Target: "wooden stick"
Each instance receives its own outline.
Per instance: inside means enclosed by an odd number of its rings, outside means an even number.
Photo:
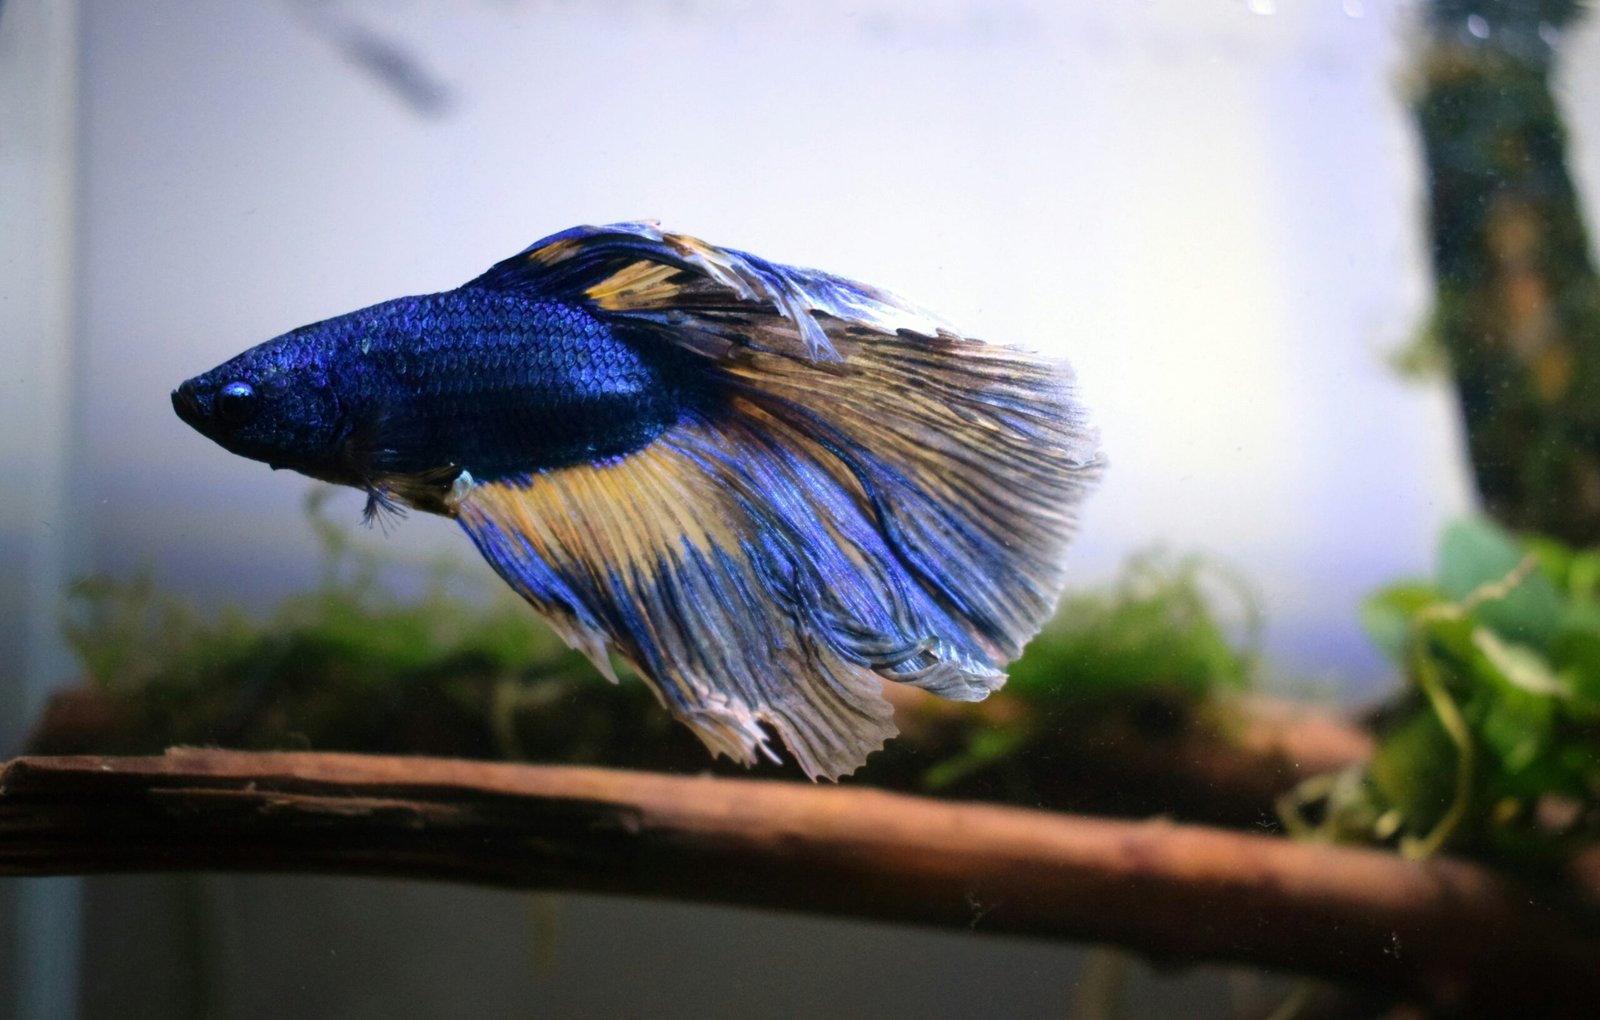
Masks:
[[[1275,802],[1300,780],[1365,762],[1372,754],[1373,739],[1356,722],[1327,710],[1261,697],[1214,703],[1202,714],[1190,698],[1156,686],[1097,702],[1041,706],[1000,692],[979,703],[955,703],[901,684],[884,685],[902,735],[853,778],[860,784],[919,793],[930,768],[961,755],[976,735],[1027,722],[1050,737],[1026,742],[1008,756],[938,790],[940,796],[970,800],[1010,800],[1034,807],[1131,817],[1164,815],[1188,821],[1245,828],[1275,827]],[[496,745],[481,717],[493,714],[488,708],[452,719],[439,718],[439,697],[421,697],[425,682],[406,689],[418,701],[377,730],[394,738],[388,746],[359,743],[373,734],[318,730],[307,735],[312,746],[368,753],[418,753],[417,740],[427,739],[425,754],[498,760],[514,749],[535,751],[541,760],[669,772],[714,770],[738,774],[733,766],[712,766],[702,744],[668,721],[642,685],[584,681],[553,686],[508,685],[498,691],[538,691],[538,709],[506,720],[506,730],[537,722],[530,739]],[[146,693],[83,685],[58,692],[34,727],[26,749],[36,755],[159,753],[168,743],[203,742],[282,746],[286,733],[266,727],[231,733],[208,724],[184,730]],[[316,715],[290,702],[263,714],[280,721]],[[559,690],[564,724],[551,724],[547,708],[552,691]],[[802,776],[794,766],[761,766],[759,776]]]
[[[266,870],[414,876],[506,885],[648,895],[1114,943],[1161,959],[1242,961],[1373,986],[1476,1015],[1579,1015],[1600,1000],[1600,929],[1477,864],[1448,860],[1413,863],[1376,851],[1292,843],[1267,837],[1158,822],[1117,822],[987,805],[946,803],[858,788],[412,758],[185,750],[149,758],[22,758],[0,769],[0,875],[35,875],[154,870]]]

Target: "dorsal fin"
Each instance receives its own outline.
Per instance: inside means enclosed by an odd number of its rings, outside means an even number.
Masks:
[[[719,248],[687,235],[665,232],[651,222],[576,227],[546,238],[488,270],[467,286],[526,289],[543,296],[585,303],[597,311],[660,327],[677,342],[717,356],[736,346],[747,346],[812,361],[835,362],[842,359],[821,316],[860,328],[892,334],[904,330],[930,337],[953,332],[940,318],[885,291],[825,273],[777,264],[734,249]],[[779,318],[786,328],[772,322],[753,329],[751,319],[764,316]]]

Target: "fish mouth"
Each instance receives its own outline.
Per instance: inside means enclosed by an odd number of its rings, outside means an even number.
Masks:
[[[205,412],[195,388],[192,383],[186,382],[172,392],[171,398],[174,409],[179,418],[197,430],[201,429],[205,418]]]

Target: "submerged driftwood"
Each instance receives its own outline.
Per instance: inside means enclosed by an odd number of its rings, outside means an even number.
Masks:
[[[1413,106],[1428,186],[1428,239],[1437,288],[1431,331],[1448,359],[1466,431],[1468,453],[1478,492],[1489,515],[1513,530],[1543,532],[1580,547],[1600,542],[1600,286],[1580,197],[1567,164],[1568,135],[1554,83],[1560,34],[1580,21],[1586,5],[1576,0],[1515,3],[1433,0],[1425,8]]]
[[[1111,821],[989,805],[946,803],[867,789],[589,769],[353,755],[179,751],[148,758],[19,758],[0,770],[0,875],[38,875],[147,870],[251,870],[425,877],[505,885],[646,895],[961,927],[980,931],[1111,942],[1160,959],[1241,961],[1389,990],[1408,999],[1477,1015],[1581,1015],[1600,997],[1600,919],[1476,864],[1442,859],[1417,864],[1377,851],[1308,844],[1158,821]]]
[[[1205,702],[1160,686],[1107,699],[1040,706],[1002,692],[979,704],[952,703],[911,688],[886,684],[901,734],[852,778],[852,785],[1128,817],[1158,816],[1237,827],[1276,828],[1275,800],[1304,779],[1364,763],[1372,754],[1372,739],[1363,727],[1333,712],[1265,698]],[[488,759],[504,758],[673,772],[709,771],[743,777],[746,770],[708,758],[702,745],[671,720],[642,687],[557,678],[526,686],[506,684],[501,689],[522,700],[500,714],[521,739],[496,739],[490,711],[464,713],[436,693],[442,684],[413,686],[387,716],[365,707],[360,732],[313,731],[302,738],[317,749]],[[282,734],[270,731],[174,733],[149,716],[153,698],[85,685],[62,690],[49,704],[27,741],[30,755],[157,754],[171,744],[211,744],[265,750],[285,749]],[[946,782],[930,785],[928,776],[982,736],[1020,726],[1040,735]],[[761,765],[759,776],[799,778],[798,769]],[[498,695],[486,690],[477,700],[493,703]],[[386,737],[387,743],[372,743],[370,729]],[[364,721],[376,715],[382,727]]]

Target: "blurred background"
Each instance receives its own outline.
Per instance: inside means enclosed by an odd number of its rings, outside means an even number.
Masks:
[[[392,0],[2,0],[0,11],[0,663],[0,752],[12,754],[49,691],[76,670],[59,639],[62,591],[74,576],[152,568],[161,583],[203,602],[262,607],[316,582],[320,556],[302,508],[310,481],[227,455],[178,422],[167,399],[175,383],[285,329],[398,295],[451,288],[541,236],[577,223],[646,218],[772,258],[873,281],[935,308],[976,336],[1058,348],[1074,360],[1112,463],[1072,556],[1086,583],[1151,545],[1203,553],[1237,572],[1261,595],[1269,685],[1351,703],[1382,695],[1391,676],[1358,627],[1357,602],[1384,581],[1428,569],[1437,528],[1472,502],[1456,409],[1444,385],[1402,381],[1388,363],[1420,327],[1430,302],[1420,148],[1406,107],[1419,6],[1397,0],[1131,0],[1118,4],[876,0],[795,4]],[[1058,1015],[1073,1001],[1079,949],[717,910],[372,882],[205,877],[0,882],[0,1016],[595,1015],[781,1012]],[[1599,25],[1565,34],[1555,88],[1571,133],[1570,166],[1580,192],[1600,195]],[[447,522],[416,517],[360,540],[418,558],[443,550],[483,577],[490,572]],[[1180,1002],[1221,973],[1149,981],[1138,993]],[[347,491],[329,513],[355,518],[363,497]]]

